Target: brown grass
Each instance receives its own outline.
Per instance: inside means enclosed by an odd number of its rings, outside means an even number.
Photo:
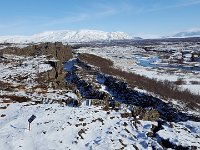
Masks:
[[[113,62],[95,55],[89,54],[80,54],[79,57],[80,60],[88,63],[97,67],[104,73],[109,75],[116,76],[120,77],[126,80],[130,87],[137,87],[159,95],[166,99],[170,99],[168,98],[180,100],[186,103],[188,107],[192,108],[197,107],[195,108],[199,108],[198,104],[200,99],[200,95],[196,95],[192,94],[189,90],[180,91],[178,86],[171,82],[166,80],[164,81],[159,81],[155,79],[152,79],[133,73],[126,72],[119,69],[113,68]]]
[[[1,90],[6,90],[10,91],[12,86],[12,84],[1,81],[0,82],[0,90],[3,89]]]
[[[86,62],[95,66],[103,68],[101,67],[109,66],[107,67],[113,66],[113,62],[112,61],[98,56],[90,54],[80,54],[79,57],[79,59],[86,61]]]
[[[46,94],[48,90],[48,86],[44,84],[40,84],[35,86],[32,88],[32,91],[37,93],[40,94]]]
[[[26,97],[11,95],[0,95],[0,98],[3,98],[12,100],[13,102],[17,102],[21,103],[30,101],[31,99]]]
[[[183,78],[178,78],[177,81],[173,82],[177,85],[181,85],[186,84],[186,80],[185,82]]]
[[[34,86],[34,89],[40,88],[41,89],[47,90],[48,88],[48,86],[43,84],[38,85]]]
[[[0,90],[11,91],[17,91],[24,90],[25,92],[26,88],[25,85],[21,84],[20,85],[16,85],[9,83],[1,81],[0,82]]]

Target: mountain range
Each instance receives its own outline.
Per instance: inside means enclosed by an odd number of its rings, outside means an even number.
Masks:
[[[182,38],[195,37],[200,37],[200,30],[189,30],[191,31],[187,31],[179,32],[171,36],[168,37],[175,38]]]
[[[59,30],[57,31],[48,31],[37,34],[36,34],[29,36],[22,36],[18,35],[12,36],[0,36],[0,43],[30,43],[49,42],[54,42],[73,43],[78,43],[91,42],[98,41],[103,42],[101,41],[121,40],[125,40],[129,39],[140,40],[143,38],[139,37],[134,37],[127,34],[123,32],[108,32],[97,30],[81,30],[77,31],[71,30]],[[161,37],[159,37],[163,39],[166,38],[181,38],[196,37],[200,37],[200,30],[189,30],[191,31],[186,31],[177,33],[169,36]]]
[[[62,30],[58,31],[50,31],[44,32],[30,36],[0,36],[0,43],[29,43],[48,42],[59,42],[78,43],[84,42],[101,41],[120,40],[130,39],[134,38],[129,35],[123,32],[107,32],[96,30],[81,30],[77,31],[69,30]]]

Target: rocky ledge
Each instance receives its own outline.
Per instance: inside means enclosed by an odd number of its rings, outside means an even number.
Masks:
[[[65,77],[65,73],[63,69],[63,63],[67,61],[71,58],[72,58],[72,49],[71,47],[67,45],[63,45],[62,43],[58,42],[54,43],[44,43],[37,45],[31,45],[23,48],[13,47],[8,47],[0,51],[0,56],[2,56],[4,54],[12,54],[20,56],[36,56],[34,57],[45,55],[46,58],[47,56],[49,60],[46,62],[44,63],[49,64],[50,64],[53,69],[50,70],[46,72],[39,74],[39,76],[38,80],[40,83],[49,84],[54,88],[58,88],[60,89],[65,87],[65,83],[64,79]]]

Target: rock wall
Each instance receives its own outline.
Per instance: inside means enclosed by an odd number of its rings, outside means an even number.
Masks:
[[[3,55],[3,51],[0,50],[0,57],[4,56]]]
[[[63,44],[59,42],[52,43],[46,42],[48,43],[44,43],[37,45],[32,45],[22,48],[12,47],[8,47],[2,50],[3,53],[7,54],[11,54],[29,56],[37,56],[44,55],[48,56],[53,57],[61,61],[62,63],[66,61],[72,57],[72,49],[71,47],[67,45],[63,45]]]
[[[51,83],[51,86],[54,88],[65,88],[65,82],[64,77],[65,79],[65,74],[63,66],[63,63],[67,61],[71,58],[72,58],[72,49],[70,46],[61,44],[63,43],[57,42],[55,43],[44,43],[37,45],[31,45],[24,48],[8,47],[2,50],[3,53],[6,54],[11,54],[25,56],[38,56],[45,55],[49,58],[54,58],[59,61],[49,61],[45,63],[52,65],[53,69],[47,72],[43,73],[39,75],[41,77],[37,80],[41,82]]]
[[[104,73],[99,72],[98,78],[101,80],[106,87],[109,92],[112,93],[112,97],[116,97],[114,98],[119,99],[123,102],[121,103],[129,104],[143,108],[151,108],[157,110],[161,118],[164,120],[177,122],[178,121],[186,121],[188,118],[195,121],[200,120],[200,118],[199,117],[190,115],[186,113],[184,113],[178,108],[174,107],[174,106],[171,102],[167,102],[167,103],[156,97],[145,93],[139,92],[129,87],[127,83],[115,77],[108,75],[102,74]],[[149,118],[153,118],[157,116],[157,115],[158,114],[153,111],[152,110],[149,117],[149,110],[146,116],[145,111],[143,117]]]
[[[80,92],[82,97],[88,99],[97,99],[102,100],[103,103],[108,104],[112,107],[113,103],[117,101],[121,103],[126,104],[130,106],[134,106],[134,110],[133,114],[127,114],[132,116],[136,115],[135,117],[139,115],[140,119],[149,120],[156,120],[159,118],[169,121],[185,121],[189,118],[191,120],[199,120],[199,118],[182,112],[181,109],[174,105],[170,102],[165,102],[151,94],[145,93],[135,90],[126,83],[123,79],[109,75],[103,73],[96,68],[86,63],[82,62],[78,59],[77,60],[72,71],[67,74],[69,75],[65,77],[68,83],[74,83]],[[102,91],[101,87],[107,91]]]

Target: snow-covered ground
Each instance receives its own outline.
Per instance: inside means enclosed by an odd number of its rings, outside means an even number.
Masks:
[[[150,78],[155,78],[159,80],[163,80],[176,81],[180,78],[184,80],[185,84],[180,86],[181,88],[188,89],[192,92],[196,94],[200,94],[200,85],[198,84],[191,84],[191,81],[195,81],[200,84],[200,75],[199,71],[188,72],[186,73],[179,69],[172,73],[170,68],[163,68],[145,67],[138,65],[137,61],[134,57],[134,55],[143,53],[151,56],[152,55],[146,53],[143,49],[132,46],[123,47],[115,46],[109,46],[107,47],[86,47],[78,49],[77,52],[82,53],[87,53],[96,55],[105,58],[112,60],[114,62],[114,66],[121,69],[125,71],[131,72],[149,77]]]
[[[57,104],[45,104],[26,106],[22,104],[15,103],[10,105],[6,110],[0,110],[0,115],[5,114],[5,117],[1,118],[0,127],[0,144],[2,149],[7,150],[13,149],[14,150],[21,149],[25,150],[28,149],[39,150],[48,149],[46,150],[55,149],[63,150],[66,149],[86,149],[105,150],[119,149],[123,147],[128,150],[135,149],[135,146],[140,149],[152,149],[152,145],[158,149],[162,149],[162,148],[155,139],[147,136],[148,132],[151,132],[152,125],[156,125],[156,122],[144,121],[140,121],[140,124],[135,125],[138,127],[133,126],[131,122],[132,118],[121,118],[120,112],[112,111],[107,112],[102,110],[100,107],[88,106],[81,106],[76,108],[65,106],[64,107]],[[192,145],[200,148],[200,123],[189,121],[187,122],[173,123],[173,128],[166,124],[163,130],[158,131],[158,136],[162,137],[165,139],[169,139],[173,144],[178,145],[180,144],[188,147]],[[28,118],[33,114],[37,117],[31,124],[31,131],[28,130]]]
[[[19,83],[17,82],[19,81],[15,78],[21,77],[25,77],[27,78],[23,81],[26,83],[31,83],[32,80],[36,78],[37,78],[38,73],[46,72],[47,71],[52,69],[52,68],[49,64],[45,64],[45,60],[46,61],[48,60],[43,56],[35,58],[33,57],[26,57],[11,55],[4,55],[4,56],[6,59],[1,63],[0,64],[0,80],[4,82],[15,84]]]
[[[169,141],[175,145],[180,145],[180,144],[184,146],[184,147],[188,147],[192,145],[190,144],[193,143],[193,146],[197,146],[198,147],[200,143],[200,126],[199,122],[187,121],[186,122],[172,123],[169,125],[164,125],[162,130],[158,131],[158,135],[164,139],[168,139]],[[196,141],[192,141],[195,139],[196,137]],[[190,133],[192,134],[187,134]],[[172,126],[174,127],[171,127]]]
[[[174,145],[180,145],[186,147],[195,146],[197,149],[200,148],[200,122],[189,121],[183,122],[165,122],[156,134],[152,136],[153,127],[157,126],[158,122],[136,120],[132,117],[123,118],[121,114],[126,113],[130,113],[129,106],[125,105],[121,105],[119,111],[112,110],[104,111],[101,106],[87,106],[85,100],[80,107],[72,107],[60,102],[69,98],[77,99],[77,95],[71,91],[67,90],[58,90],[48,87],[46,90],[41,88],[34,88],[39,84],[36,79],[39,72],[45,72],[51,69],[51,66],[45,63],[48,59],[44,56],[35,58],[33,57],[25,57],[10,55],[4,55],[7,59],[1,58],[0,67],[0,83],[12,88],[4,88],[1,84],[0,95],[0,150],[25,150],[29,149],[38,150],[50,150],[54,149],[59,150],[77,149],[92,150],[90,149],[100,150],[125,149],[125,150],[136,149],[154,149],[162,150],[163,146],[158,142],[162,139],[169,140]],[[12,96],[25,97],[30,99],[30,101],[19,103],[16,101],[9,100],[9,96],[16,98]],[[28,120],[33,114],[37,117],[31,124],[31,131],[28,130]],[[70,70],[73,63],[73,59],[71,64],[65,68],[65,70]],[[37,105],[36,101],[40,101],[41,103]],[[106,90],[103,86],[101,90]]]
[[[130,119],[125,119],[121,118],[120,113],[112,111],[108,115],[106,111],[103,111],[99,108],[83,106],[79,108],[67,107],[62,107],[56,104],[50,105],[25,106],[18,104],[13,104],[6,109],[7,110],[0,111],[1,113],[7,115],[1,119],[0,128],[0,143],[1,147],[5,150],[16,149],[42,149],[103,149],[101,150],[110,149],[120,149],[125,144],[127,149],[135,149],[132,145],[136,145],[140,149],[145,149],[149,146],[147,145],[155,142],[147,137],[146,133],[150,130],[152,122],[142,122],[145,124],[142,128],[141,126],[139,131],[135,130],[131,125]],[[27,119],[33,114],[37,117],[36,118],[31,125],[31,131],[28,130],[28,123]],[[125,122],[128,125],[124,125]]]
[[[10,96],[16,96],[31,99],[32,102],[37,101],[41,101],[50,103],[51,102],[61,100],[65,100],[69,98],[69,97],[74,98],[76,99],[77,97],[75,94],[70,91],[66,90],[58,90],[52,89],[50,85],[47,85],[48,88],[46,88],[42,87],[40,82],[37,81],[37,80],[39,73],[47,72],[53,68],[50,65],[45,63],[50,59],[48,59],[44,56],[36,57],[26,57],[11,55],[4,55],[5,59],[1,60],[0,65],[0,85],[1,83],[0,91],[0,107],[1,107],[7,106],[7,104],[1,102],[6,99],[1,97]]]

